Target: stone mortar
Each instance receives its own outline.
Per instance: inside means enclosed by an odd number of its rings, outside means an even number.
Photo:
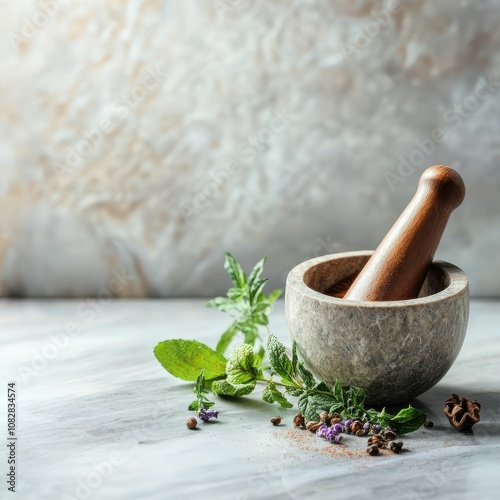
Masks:
[[[413,300],[378,302],[352,301],[325,295],[337,282],[355,278],[373,252],[361,251],[327,255],[306,261],[292,269],[288,276],[286,286],[286,313],[290,337],[297,343],[298,350],[311,370],[321,379],[331,384],[338,378],[343,385],[361,387],[367,392],[367,404],[384,406],[406,402],[434,386],[448,371],[460,351],[466,332],[469,309],[468,277],[460,268],[445,262],[434,260],[418,298]]]

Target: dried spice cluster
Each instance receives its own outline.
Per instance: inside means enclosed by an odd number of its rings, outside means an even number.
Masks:
[[[464,397],[460,397],[453,393],[445,403],[444,412],[453,427],[462,432],[471,430],[474,425],[480,421],[480,411],[481,407],[480,403],[475,400],[471,401]]]

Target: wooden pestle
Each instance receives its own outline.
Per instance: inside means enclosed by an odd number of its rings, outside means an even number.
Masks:
[[[420,178],[417,191],[413,198],[392,227],[346,293],[343,299],[361,301],[380,301],[405,300],[417,298],[450,215],[452,211],[462,203],[465,195],[465,185],[459,174],[447,166],[437,165],[426,169]]]

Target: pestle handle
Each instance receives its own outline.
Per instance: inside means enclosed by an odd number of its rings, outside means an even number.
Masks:
[[[417,298],[448,220],[453,210],[461,204],[465,196],[465,185],[460,175],[451,168],[441,165],[436,165],[425,170],[419,181],[418,188],[413,198],[392,227],[344,296],[345,300],[374,301],[406,300]]]

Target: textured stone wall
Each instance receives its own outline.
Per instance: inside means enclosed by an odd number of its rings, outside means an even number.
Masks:
[[[0,233],[0,291],[1,295],[58,296],[92,295],[105,288],[117,296],[159,296],[210,295],[223,291],[228,283],[222,268],[223,250],[230,250],[248,266],[266,253],[273,286],[283,286],[287,270],[299,262],[326,253],[374,248],[413,194],[421,170],[437,162],[452,165],[462,174],[468,188],[467,200],[453,215],[437,256],[463,268],[470,275],[473,294],[500,295],[498,252],[500,195],[500,1],[411,0],[399,2],[336,0],[134,0],[40,1],[0,2]]]

